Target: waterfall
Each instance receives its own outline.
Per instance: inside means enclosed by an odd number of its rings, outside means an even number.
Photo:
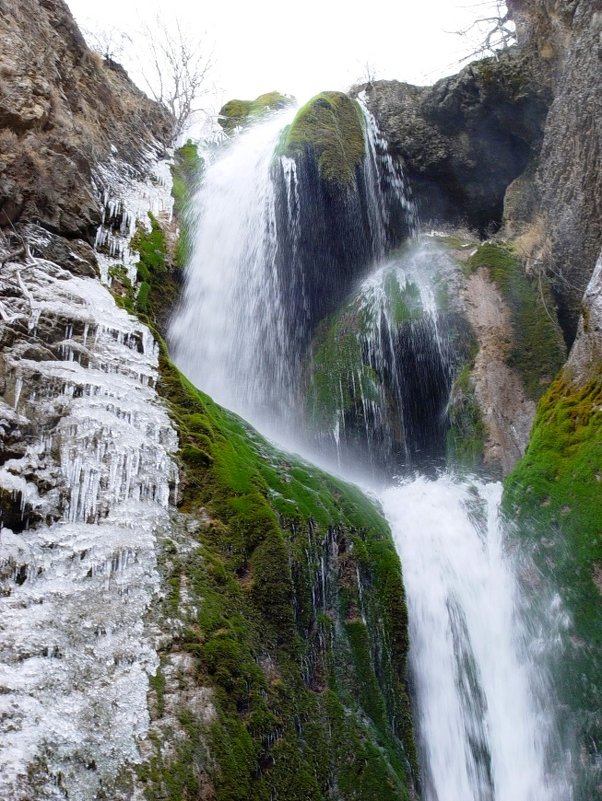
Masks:
[[[306,402],[308,421],[324,453],[335,449],[339,468],[357,459],[373,473],[391,475],[404,468],[428,465],[443,457],[446,409],[451,383],[451,359],[444,322],[435,301],[435,288],[457,269],[451,258],[432,238],[416,238],[372,270],[345,305],[320,331],[313,348]]]
[[[274,152],[283,128],[294,112],[287,110],[264,123],[239,134],[221,156],[207,168],[202,187],[197,195],[198,221],[191,262],[188,272],[182,309],[173,322],[170,335],[176,360],[193,382],[205,390],[220,403],[258,422],[276,407],[283,414],[291,405],[295,363],[286,334],[286,318],[276,260],[278,248],[274,182],[271,175]],[[282,160],[293,232],[297,199],[294,163]]]
[[[569,801],[572,795],[568,782],[568,761],[555,738],[553,716],[549,709],[551,694],[540,662],[539,644],[530,637],[527,621],[521,614],[515,572],[504,542],[503,529],[498,512],[502,485],[460,481],[446,475],[432,481],[421,476],[386,490],[381,499],[402,561],[409,606],[411,663],[418,713],[418,727],[425,772],[425,801]]]
[[[176,361],[190,379],[220,402],[263,428],[283,433],[297,416],[299,383],[303,355],[316,323],[353,289],[356,276],[347,274],[350,260],[356,262],[358,277],[372,262],[383,258],[392,241],[400,239],[400,219],[404,233],[413,226],[413,214],[403,174],[392,161],[369,113],[364,111],[367,134],[364,163],[356,178],[356,192],[348,193],[341,213],[348,219],[346,228],[356,232],[354,245],[345,247],[343,255],[329,251],[329,242],[321,242],[318,250],[314,242],[315,206],[322,201],[318,187],[308,187],[307,166],[277,152],[284,127],[291,122],[295,109],[288,109],[238,134],[206,171],[202,185],[196,197],[197,220],[194,245],[181,308],[171,324],[170,339]]]
[[[354,194],[346,193],[337,211],[345,217],[328,235],[350,237],[342,266],[322,229],[329,208],[311,163],[277,154],[283,126],[290,122],[290,110],[237,135],[207,171],[196,199],[198,218],[195,244],[181,307],[172,324],[170,337],[178,364],[194,383],[277,439],[289,443],[291,429],[313,426],[304,443],[321,439],[337,449],[339,473],[356,477],[357,442],[388,477],[442,453],[445,411],[451,385],[453,356],[436,296],[437,282],[449,280],[450,261],[432,241],[416,239],[399,252],[394,247],[415,229],[415,219],[402,171],[392,160],[372,118],[364,108],[366,150],[363,165],[357,172]],[[381,500],[402,560],[409,601],[412,673],[424,771],[425,801],[569,801],[572,792],[562,772],[567,762],[554,737],[546,679],[520,609],[513,564],[506,551],[499,517],[500,485],[461,482],[445,475],[435,480],[419,477],[385,491]]]

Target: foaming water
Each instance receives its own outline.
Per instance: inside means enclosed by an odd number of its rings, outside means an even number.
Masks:
[[[288,348],[276,262],[277,242],[275,192],[270,170],[281,131],[294,115],[294,110],[287,111],[241,134],[206,171],[202,187],[196,198],[198,222],[182,307],[172,325],[170,334],[176,359],[192,381],[210,394],[220,403],[257,421],[264,407],[274,404],[281,408],[290,406],[289,389],[292,385],[295,365]],[[295,176],[293,167],[287,163],[286,172],[291,188],[291,204],[294,198]]]
[[[382,503],[402,562],[409,609],[412,675],[425,780],[424,801],[569,801],[572,795],[568,779],[569,758],[562,753],[554,733],[550,689],[519,607],[519,594],[513,566],[505,547],[499,512],[502,485],[478,481],[462,482],[445,475],[434,481],[421,477],[390,488],[382,494]]]

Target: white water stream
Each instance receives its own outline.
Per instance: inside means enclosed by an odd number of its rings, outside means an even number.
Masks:
[[[284,125],[291,121],[295,110],[288,109],[266,122],[242,133],[206,171],[201,191],[197,194],[198,222],[182,309],[172,323],[170,336],[176,360],[193,382],[204,389],[218,402],[244,415],[255,423],[265,419],[262,412],[276,396],[281,410],[290,407],[295,365],[290,354],[285,333],[285,312],[281,305],[282,293],[276,268],[277,238],[274,187],[270,172],[274,151]],[[283,164],[293,200],[297,173],[288,160]]]
[[[503,528],[498,514],[502,485],[459,481],[444,475],[435,481],[420,477],[384,491],[382,501],[403,566],[409,609],[412,672],[425,781],[425,801],[569,801],[572,795],[566,774],[568,760],[559,753],[555,737],[551,697],[538,645],[529,638],[526,622],[520,615],[518,588],[511,559],[505,550]],[[557,754],[551,765],[550,753]]]

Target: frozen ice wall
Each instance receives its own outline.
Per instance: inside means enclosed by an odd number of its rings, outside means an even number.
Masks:
[[[148,677],[156,671],[158,658],[145,619],[157,586],[155,537],[169,524],[168,505],[178,476],[172,457],[178,440],[156,392],[158,353],[148,328],[116,306],[110,292],[95,279],[75,277],[58,266],[39,259],[28,259],[26,264],[6,263],[0,272],[0,379],[4,386],[4,401],[0,409],[1,441],[0,488],[3,516],[0,532],[0,798],[15,801],[39,799],[95,799],[101,787],[113,799],[129,797],[127,766],[139,761],[138,745],[149,724],[147,704]]]

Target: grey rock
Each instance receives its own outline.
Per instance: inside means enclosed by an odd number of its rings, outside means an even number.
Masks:
[[[532,193],[537,199],[530,209],[525,209],[525,223],[529,224],[539,216],[543,219],[549,246],[541,267],[552,279],[561,322],[569,345],[575,336],[581,301],[602,243],[602,61],[599,55],[602,32],[602,2],[598,0],[572,0],[568,3],[557,0],[509,0],[509,9],[515,20],[522,49],[531,53],[533,69],[552,89],[554,96],[546,122],[543,144],[534,172]]]
[[[546,87],[534,80],[528,61],[514,50],[469,65],[457,75],[441,80],[431,87],[417,87],[395,81],[377,81],[354,88],[354,94],[364,90],[368,105],[389,142],[392,153],[403,161],[414,191],[419,214],[424,222],[462,224],[486,233],[502,223],[504,193],[509,184],[521,174],[540,147],[545,118],[550,98]]]

